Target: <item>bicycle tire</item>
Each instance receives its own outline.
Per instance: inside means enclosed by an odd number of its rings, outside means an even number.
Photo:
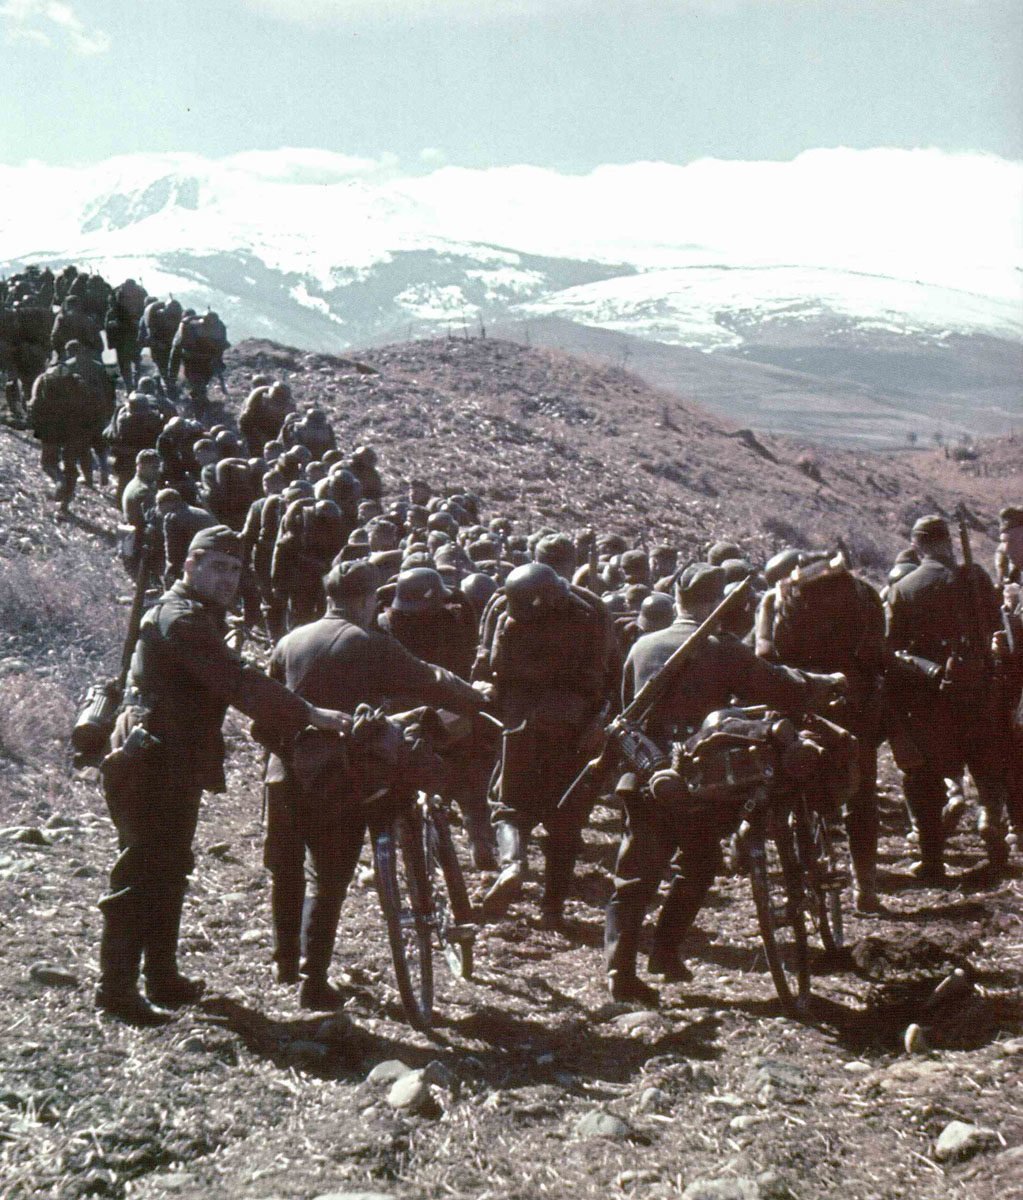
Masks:
[[[433,980],[431,900],[418,811],[412,811],[397,818],[392,825],[378,832],[374,838],[375,881],[385,921],[399,995],[408,1020],[414,1028],[429,1029],[433,1022]]]
[[[809,1002],[810,988],[807,937],[804,908],[805,898],[800,865],[797,859],[792,833],[787,823],[779,823],[768,832],[762,828],[748,835],[751,886],[758,924],[769,969],[779,998],[789,1015],[801,1016]]]
[[[804,798],[794,815],[797,851],[804,871],[807,885],[807,912],[818,933],[825,952],[834,953],[844,946],[844,919],[842,905],[843,878],[837,867],[833,844],[826,820]]]
[[[466,980],[471,979],[473,970],[473,910],[446,813],[437,803],[427,800],[427,818],[423,821],[424,851],[427,871],[431,879],[435,928],[439,945],[454,977]]]

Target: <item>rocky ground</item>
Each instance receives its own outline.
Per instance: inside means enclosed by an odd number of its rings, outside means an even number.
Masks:
[[[891,762],[883,764],[882,914],[848,921],[848,952],[836,960],[815,959],[815,1005],[804,1022],[783,1017],[764,964],[745,878],[723,878],[691,939],[692,984],[665,988],[658,1013],[610,1004],[602,986],[599,944],[619,814],[601,808],[589,833],[567,937],[536,929],[536,884],[505,921],[480,930],[475,980],[457,983],[439,965],[437,1031],[427,1038],[402,1020],[372,885],[364,871],[346,904],[336,966],[351,998],[338,1016],[308,1015],[271,977],[267,878],[262,867],[258,760],[241,723],[229,722],[229,792],[207,800],[196,845],[198,862],[185,920],[184,967],[209,979],[209,997],[161,1031],[136,1031],[98,1017],[91,1005],[99,922],[96,907],[115,842],[91,773],[71,770],[64,743],[77,698],[90,679],[115,667],[126,585],[112,557],[110,499],[86,493],[72,522],[54,523],[29,438],[0,431],[0,904],[0,1190],[5,1197],[205,1197],[258,1200],[354,1195],[400,1198],[683,1197],[692,1200],[1003,1198],[1023,1194],[1023,892],[1018,871],[995,885],[977,871],[981,843],[967,821],[952,845],[953,885],[941,891],[910,888],[906,826]],[[988,474],[966,472],[934,450],[892,458],[814,451],[774,438],[750,442],[619,374],[503,344],[436,342],[376,351],[363,360],[381,373],[367,376],[340,361],[249,345],[235,358],[231,390],[271,360],[294,375],[298,392],[328,402],[347,438],[377,444],[393,483],[398,471],[476,487],[488,503],[535,524],[607,526],[674,538],[691,549],[720,534],[744,534],[760,554],[789,539],[765,526],[769,516],[825,538],[843,530],[858,535],[862,559],[887,556],[920,506],[950,510],[963,494],[983,532],[1020,483],[1012,446],[985,446]],[[958,1000],[932,1003],[934,988],[958,968],[966,974]],[[810,480],[798,460],[809,452],[824,482]],[[906,1050],[905,1029],[916,1022],[924,1031]]]

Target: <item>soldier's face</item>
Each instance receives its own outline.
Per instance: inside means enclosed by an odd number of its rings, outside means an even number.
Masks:
[[[203,599],[227,609],[232,605],[238,590],[242,563],[231,555],[215,551],[208,551],[195,558],[189,557],[184,564],[184,578],[187,585]]]

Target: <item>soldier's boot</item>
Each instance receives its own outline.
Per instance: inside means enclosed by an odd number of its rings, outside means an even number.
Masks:
[[[480,908],[484,917],[491,918],[503,916],[511,904],[521,897],[527,874],[527,858],[526,839],[519,827],[506,821],[498,821],[495,827],[498,858],[501,869],[500,874],[483,898]]]
[[[105,899],[100,906],[103,913],[103,928],[100,945],[100,983],[95,996],[97,1008],[127,1023],[143,1026],[156,1026],[165,1024],[173,1018],[170,1013],[150,1003],[138,990],[138,986],[144,934],[125,907],[126,897],[120,894]]]
[[[978,818],[978,829],[986,850],[988,867],[992,872],[1003,873],[1008,866],[1009,851],[1006,839],[1007,829],[1002,813],[1002,804],[991,802],[983,805]]]
[[[866,914],[880,912],[881,906],[877,891],[877,859],[878,825],[876,800],[870,812],[850,812],[846,822],[854,885],[854,900],[857,911]]]
[[[340,913],[341,897],[328,904],[323,897],[306,896],[302,924],[303,957],[301,973],[304,977],[300,988],[299,1000],[302,1007],[314,1011],[331,1011],[337,1009],[343,1001],[343,994],[329,982],[328,973],[333,956],[337,926]]]
[[[183,976],[178,969],[177,952],[184,895],[184,890],[161,897],[153,907],[149,915],[145,941],[145,962],[146,994],[150,1000],[162,1005],[173,1006],[195,1003],[205,991],[205,981]]]
[[[605,914],[605,954],[610,995],[615,1001],[657,1006],[660,1000],[657,990],[639,979],[636,973],[636,961],[646,907],[645,896],[615,894],[609,902]]]
[[[464,824],[474,867],[478,870],[495,870],[498,865],[494,847],[494,831],[485,808],[482,812],[474,806],[465,805],[462,810]]]
[[[655,927],[653,947],[648,962],[650,974],[662,975],[667,983],[683,983],[691,981],[692,974],[680,954],[680,946],[704,903],[710,885],[676,876],[671,883]]]
[[[562,929],[564,922],[564,906],[573,882],[576,861],[581,844],[581,838],[576,834],[560,835],[548,835],[544,848],[545,861],[544,890],[541,902],[540,927],[548,929]]]
[[[937,886],[945,882],[944,851],[944,836],[941,819],[941,813],[944,801],[944,780],[929,773],[917,775],[911,771],[904,776],[904,787],[907,803],[916,825],[918,836],[919,859],[910,866],[910,874],[920,884],[926,886]]]
[[[299,983],[301,978],[299,969],[301,920],[305,889],[303,876],[300,872],[296,878],[291,874],[273,873],[271,887],[271,907],[274,942],[273,954],[275,978],[279,984],[288,985]]]

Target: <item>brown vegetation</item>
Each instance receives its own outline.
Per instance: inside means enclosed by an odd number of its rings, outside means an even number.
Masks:
[[[891,762],[884,764],[881,917],[850,917],[848,958],[815,961],[816,1008],[804,1023],[782,1016],[763,961],[744,878],[725,877],[689,944],[694,982],[665,989],[661,1013],[637,1018],[607,1001],[600,968],[601,916],[621,817],[599,808],[587,839],[568,939],[535,928],[537,886],[477,943],[477,980],[457,986],[439,963],[439,1027],[431,1039],[411,1032],[400,1014],[373,888],[361,874],[345,907],[336,966],[352,997],[343,1015],[327,1020],[300,1011],[293,992],[271,983],[268,902],[261,852],[259,758],[241,721],[228,720],[229,792],[206,800],[196,847],[198,864],[185,918],[184,967],[210,979],[210,996],[164,1030],[141,1032],[98,1019],[91,1006],[101,891],[116,847],[92,773],[74,773],[55,739],[85,684],[115,671],[126,583],[106,534],[115,519],[110,499],[84,492],[71,522],[56,524],[30,439],[0,430],[0,788],[0,989],[0,1191],[13,1199],[97,1197],[306,1200],[330,1192],[370,1192],[402,1199],[676,1198],[702,1178],[720,1181],[717,1197],[996,1200],[1018,1189],[1023,1139],[1020,878],[987,887],[976,873],[980,839],[967,827],[953,840],[951,860],[963,886],[944,892],[909,889],[905,819]],[[712,420],[618,371],[599,371],[569,358],[495,342],[440,341],[367,353],[374,376],[341,361],[259,345],[232,351],[234,397],[257,368],[289,371],[300,401],[323,400],[346,443],[376,444],[392,487],[403,473],[480,491],[486,505],[532,525],[611,527],[651,541],[671,537],[692,555],[717,536],[735,535],[760,557],[788,541],[827,545],[842,533],[860,562],[880,573],[916,515],[967,500],[989,534],[999,506],[1020,490],[1018,446],[984,445],[993,476],[971,476],[933,450],[885,457],[814,449],[825,483],[810,482],[796,465],[805,446],[763,436],[772,463]],[[416,1068],[435,1062],[433,1115],[411,1116],[388,1106],[385,1088],[365,1080],[373,1065],[395,1057]],[[995,1140],[970,1161],[938,1163],[934,1140],[953,1118],[995,1129]],[[974,984],[966,1008],[926,1015],[934,985],[959,966]],[[579,1121],[600,1109],[626,1122],[622,1138],[586,1138]],[[907,1056],[902,1032],[913,1018],[926,1025],[932,1050]]]

